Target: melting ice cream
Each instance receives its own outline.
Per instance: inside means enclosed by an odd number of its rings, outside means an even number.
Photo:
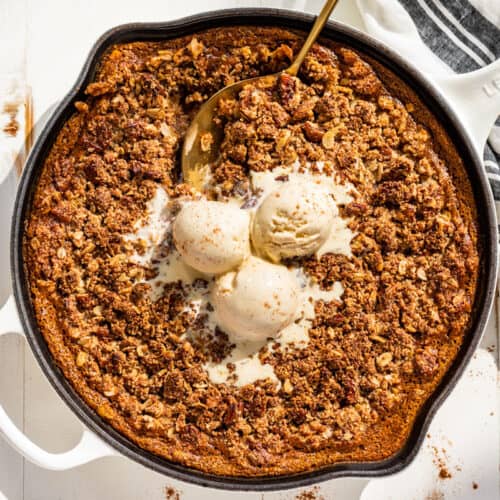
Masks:
[[[337,182],[332,176],[323,173],[319,164],[315,173],[303,170],[297,165],[251,174],[251,183],[258,202],[250,209],[241,209],[235,199],[221,201],[193,200],[180,200],[181,208],[175,217],[169,210],[169,200],[164,190],[159,188],[149,207],[149,220],[138,225],[137,232],[126,239],[142,239],[145,243],[145,253],[133,257],[135,261],[145,266],[152,265],[158,274],[149,282],[152,290],[151,300],[160,298],[165,284],[179,280],[188,291],[187,308],[195,317],[203,312],[207,329],[214,332],[216,326],[227,334],[234,347],[229,355],[219,363],[208,361],[204,366],[213,383],[230,383],[240,386],[266,378],[280,384],[272,366],[260,360],[258,351],[264,347],[270,350],[294,345],[297,349],[305,347],[309,339],[308,332],[315,313],[315,304],[320,300],[327,302],[341,299],[343,291],[341,283],[335,283],[330,290],[323,290],[296,264],[283,265],[286,259],[311,255],[320,256],[329,252],[351,255],[350,243],[354,235],[348,226],[348,220],[340,217],[338,206],[352,201],[353,186]],[[164,255],[154,254],[171,235],[176,246]],[[208,283],[208,290],[202,293],[191,285],[200,276]]]

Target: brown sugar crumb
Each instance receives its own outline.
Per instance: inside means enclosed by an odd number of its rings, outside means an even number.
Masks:
[[[320,488],[316,486],[311,489],[303,491],[299,493],[295,496],[295,500],[325,500],[324,496],[320,494]]]
[[[446,467],[442,467],[439,471],[439,478],[442,479],[448,479],[452,478],[452,475]]]
[[[427,495],[425,498],[425,500],[444,500],[445,497],[443,492],[442,492],[438,490],[434,490],[428,494]]]
[[[19,106],[19,103],[5,103],[3,108],[3,112],[9,116],[9,120],[7,124],[3,128],[4,133],[9,136],[14,137],[16,136],[19,129],[20,125],[16,118]]]
[[[165,486],[165,500],[180,500],[181,498],[181,493],[177,490],[171,486],[167,486],[166,488]]]
[[[452,478],[452,474],[448,463],[449,459],[447,452],[444,448],[440,449],[434,446],[432,447],[433,457],[433,464],[437,467],[438,471],[438,477],[443,480]],[[461,472],[461,467],[457,464],[454,468],[457,472]]]
[[[174,204],[197,194],[180,180],[179,154],[187,127],[202,102],[224,86],[240,79],[274,73],[286,68],[303,43],[302,35],[273,27],[225,27],[167,40],[118,44],[106,51],[74,114],[63,126],[43,164],[26,227],[24,249],[32,301],[41,331],[60,369],[83,399],[107,422],[137,445],[168,460],[214,474],[257,477],[310,471],[339,462],[379,461],[392,455],[403,446],[417,415],[453,361],[470,324],[480,257],[472,192],[460,159],[446,139],[446,134],[410,89],[390,87],[398,76],[366,61],[363,55],[339,44],[314,45],[297,76],[283,75],[271,85],[246,85],[238,95],[219,103],[214,119],[225,128],[218,161],[209,166],[213,184],[206,193],[211,200],[237,195],[246,209],[256,205],[259,194],[251,191],[251,174],[291,165],[332,176],[340,184],[353,184],[356,198],[341,210],[355,236],[351,243],[352,255],[331,254],[300,259],[304,272],[326,290],[339,281],[344,291],[341,300],[326,304],[318,300],[307,348],[267,349],[259,358],[272,366],[280,385],[266,379],[242,387],[212,383],[203,365],[222,360],[234,349],[226,333],[209,331],[206,311],[196,315],[188,303],[189,292],[206,293],[209,283],[163,283],[158,273],[162,263],[173,256],[174,244],[167,236],[154,250],[151,264],[140,264],[133,256],[146,254],[146,242],[128,238],[148,218],[148,205],[161,187]],[[209,136],[202,138],[207,151],[213,144]],[[152,288],[160,290],[153,301]]]

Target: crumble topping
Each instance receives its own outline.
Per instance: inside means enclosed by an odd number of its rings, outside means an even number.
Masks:
[[[44,165],[26,229],[24,253],[38,322],[56,362],[81,396],[104,419],[143,448],[168,459],[211,473],[248,476],[293,473],[344,461],[381,460],[401,448],[417,414],[455,356],[470,321],[476,284],[479,254],[469,187],[450,174],[458,169],[436,145],[428,128],[413,118],[408,109],[421,109],[419,102],[406,105],[388,91],[373,68],[349,47],[316,44],[305,60],[298,79],[283,74],[275,88],[246,87],[236,99],[221,103],[217,117],[226,128],[219,161],[210,168],[213,199],[239,198],[249,208],[258,203],[259,195],[252,188],[252,179],[272,174],[278,183],[293,174],[279,170],[294,163],[353,187],[339,212],[352,238],[349,251],[302,258],[299,264],[322,292],[342,286],[342,300],[315,300],[306,346],[267,346],[258,353],[259,364],[270,366],[275,376],[241,386],[210,381],[206,367],[232,355],[227,335],[215,327],[213,333],[199,327],[210,315],[209,304],[201,307],[208,282],[194,275],[189,285],[163,276],[165,259],[172,256],[172,242],[162,234],[150,235],[145,220],[158,195],[158,224],[167,230],[169,216],[163,209],[165,200],[197,196],[179,177],[178,152],[186,129],[198,106],[217,90],[234,81],[286,69],[303,42],[299,35],[277,28],[236,27],[216,29],[173,40],[115,45],[104,55],[94,82],[87,87],[85,100],[75,104],[76,114],[63,126]]]

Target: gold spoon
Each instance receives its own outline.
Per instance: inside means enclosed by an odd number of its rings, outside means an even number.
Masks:
[[[240,92],[245,85],[259,81],[263,82],[267,86],[272,86],[281,74],[286,73],[292,76],[296,76],[309,50],[322,30],[338,0],[327,0],[324,5],[299,53],[289,68],[279,73],[242,80],[226,87],[217,92],[201,106],[186,133],[182,153],[182,169],[184,181],[196,188],[201,190],[209,166],[217,159],[224,136],[223,127],[214,123],[213,117],[220,99],[233,98]]]

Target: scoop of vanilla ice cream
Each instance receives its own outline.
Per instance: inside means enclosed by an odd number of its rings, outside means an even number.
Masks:
[[[269,259],[274,262],[278,262],[283,258],[298,257],[313,254],[326,241],[335,218],[338,214],[338,208],[326,188],[311,181],[301,182],[293,182],[287,183],[270,193],[259,207],[254,217],[251,234],[254,247],[258,254]]]
[[[250,254],[249,233],[250,218],[248,212],[228,203],[203,200],[186,202],[176,216],[172,229],[174,244],[186,263],[193,268],[202,272],[212,274],[223,273],[235,268]]]
[[[300,302],[300,290],[298,280],[285,266],[276,265],[252,256],[244,262],[238,270],[227,273],[218,278],[212,291],[212,303],[215,309],[215,317],[220,328],[225,332],[238,340],[259,341],[275,336],[284,328],[294,321]]]

